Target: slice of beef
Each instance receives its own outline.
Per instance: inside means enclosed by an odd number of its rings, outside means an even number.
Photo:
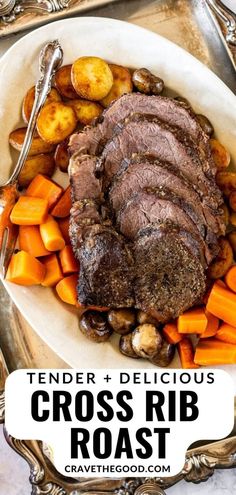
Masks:
[[[176,317],[192,306],[199,303],[205,292],[206,286],[204,270],[198,258],[194,256],[183,241],[181,229],[168,225],[163,225],[159,226],[148,226],[140,232],[134,243],[133,250],[137,271],[134,286],[136,302],[136,307],[150,313],[156,317],[159,321],[164,323]]]
[[[95,175],[96,158],[88,155],[80,155],[77,153],[73,155],[70,161],[69,170],[73,201],[77,201],[82,200],[87,198],[94,199],[103,202],[103,195],[100,181]]]
[[[119,235],[113,228],[100,225],[95,225],[87,229],[82,245],[79,250],[80,270],[78,289],[78,298],[81,304],[86,306],[93,305],[97,306],[120,307],[130,307],[135,305],[133,287],[134,274],[133,263],[133,259],[130,251],[122,236]]]
[[[91,199],[85,199],[83,200],[74,202],[70,214],[70,225],[69,230],[70,238],[73,250],[76,257],[78,258],[79,254],[78,250],[80,246],[83,239],[83,233],[86,229],[92,225],[101,223],[101,217],[98,206],[97,202]]]
[[[142,191],[135,194],[124,207],[119,212],[117,218],[117,224],[120,232],[128,239],[132,240],[137,236],[138,232],[148,225],[150,224],[159,225],[168,222],[173,223],[192,234],[198,243],[199,256],[203,263],[206,256],[207,263],[212,257],[199,233],[198,229],[191,219],[179,205],[175,204],[169,199],[164,199],[158,196],[158,193]]]
[[[214,181],[208,180],[203,171],[188,153],[185,147],[170,130],[166,129],[159,124],[148,120],[132,121],[125,125],[115,137],[107,143],[102,154],[97,167],[104,175],[103,187],[106,189],[119,169],[123,160],[132,157],[133,153],[139,153],[151,155],[160,160],[168,162],[173,166],[173,171],[179,170],[191,183],[201,196],[203,201],[210,207],[217,210],[222,202],[222,196]]]
[[[103,113],[99,118],[96,126],[88,127],[81,133],[75,134],[70,138],[70,153],[72,154],[77,151],[94,155],[99,154],[103,146],[113,135],[114,129],[118,122],[122,122],[129,116],[136,113],[154,115],[164,122],[170,124],[177,126],[187,135],[191,136],[198,144],[205,154],[208,161],[210,155],[209,140],[199,123],[194,113],[189,106],[170,98],[159,96],[149,96],[138,93],[122,95],[119,99],[114,101]],[[211,166],[214,174],[214,165],[211,161]]]
[[[113,179],[111,188],[109,192],[109,198],[112,208],[117,211],[128,201],[133,194],[145,188],[150,187],[167,189],[173,193],[178,197],[182,197],[190,206],[191,217],[198,226],[199,230],[208,243],[214,246],[217,242],[216,234],[219,235],[219,224],[217,218],[207,206],[204,207],[199,196],[193,188],[191,183],[182,177],[180,173],[173,173],[172,167],[166,162],[161,162],[154,158],[138,155],[130,160],[125,160],[118,172]]]

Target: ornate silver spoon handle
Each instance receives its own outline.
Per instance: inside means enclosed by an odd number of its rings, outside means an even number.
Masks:
[[[207,0],[208,5],[210,6],[212,10],[221,21],[224,25],[226,30],[226,41],[231,44],[235,46],[236,46],[236,18],[232,12],[220,1],[222,0]]]
[[[35,98],[25,138],[17,164],[11,176],[7,182],[7,185],[12,184],[16,182],[23,167],[31,145],[38,115],[42,107],[51,88],[52,79],[56,71],[61,65],[63,57],[63,52],[58,40],[50,42],[41,50],[39,63],[40,77],[35,86]]]

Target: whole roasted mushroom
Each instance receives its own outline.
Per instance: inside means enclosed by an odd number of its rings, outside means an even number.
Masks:
[[[121,336],[120,338],[119,347],[120,352],[126,356],[127,356],[131,358],[138,359],[141,357],[137,355],[132,346],[132,333],[129,333],[129,334]]]
[[[201,114],[197,114],[197,119],[202,128],[207,135],[211,137],[214,133],[214,128],[210,121],[206,116]]]
[[[133,83],[136,88],[137,89],[142,93],[149,94],[158,95],[163,91],[164,87],[164,81],[160,78],[151,73],[148,69],[144,68],[141,68],[134,71],[132,78]]]
[[[134,327],[136,322],[136,317],[135,312],[131,309],[126,308],[122,309],[111,309],[108,313],[108,321],[111,326],[115,332],[121,335],[125,335],[129,333]]]
[[[158,322],[153,316],[148,313],[145,312],[141,310],[138,310],[137,315],[137,322],[141,325],[147,323],[152,324],[156,326],[158,326]]]
[[[150,362],[156,366],[162,367],[166,367],[169,366],[173,359],[175,354],[175,345],[173,344],[168,343],[164,340],[163,343],[161,347],[157,352],[157,353],[150,358]]]
[[[141,357],[146,358],[150,358],[156,354],[161,347],[162,343],[162,336],[154,325],[150,324],[144,324],[138,326],[132,333],[132,346],[136,354]]]
[[[112,333],[112,329],[108,323],[106,314],[93,310],[89,310],[82,314],[79,322],[79,326],[81,331],[88,339],[98,343],[100,343],[108,340]]]

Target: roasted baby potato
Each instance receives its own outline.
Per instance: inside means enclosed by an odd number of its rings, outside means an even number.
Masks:
[[[58,91],[62,96],[70,99],[77,98],[77,94],[72,84],[71,75],[71,73],[72,65],[66,65],[62,67],[56,72],[54,82],[55,80],[55,85]]]
[[[47,143],[40,138],[36,132],[35,134],[32,141],[32,142],[28,155],[30,156],[37,155],[43,153],[49,153],[55,150],[55,146],[49,143]],[[9,142],[13,148],[17,150],[17,151],[21,151],[21,150],[24,140],[27,128],[18,128],[10,133],[9,138]]]
[[[113,77],[112,72],[109,66],[105,61],[100,58],[96,57],[81,57],[74,62],[72,66],[71,76],[72,78],[72,83],[75,90],[80,97],[85,99],[98,101],[103,99],[106,95],[107,96],[111,89],[113,84]]]
[[[40,154],[28,158],[26,161],[22,171],[21,172],[19,178],[19,186],[25,188],[26,188],[36,175],[41,174],[47,175],[48,177],[52,176],[55,170],[55,163],[54,158],[52,154]]]
[[[68,106],[60,102],[53,102],[43,107],[38,117],[37,122],[37,129],[39,134],[42,139],[49,143],[55,144],[59,143],[65,139],[74,131],[77,124],[77,119],[74,110]]]
[[[147,94],[159,95],[163,90],[164,88],[164,81],[160,78],[151,73],[148,69],[144,68],[142,68],[134,71],[132,78],[133,83],[136,88],[141,92]]]
[[[35,97],[35,85],[28,90],[28,91],[23,101],[22,114],[23,119],[27,124],[29,121],[33,106]],[[53,101],[61,101],[61,97],[58,92],[55,88],[52,88],[47,97],[44,105],[48,105],[47,104],[52,102]]]
[[[162,343],[162,339],[161,335],[155,326],[150,324],[143,324],[135,328],[132,333],[132,346],[136,354],[141,357],[145,358],[149,358],[155,355],[161,347]]]
[[[218,170],[223,170],[229,166],[230,162],[230,155],[228,151],[226,149],[218,140],[214,139],[210,139],[210,143],[211,151],[213,158],[213,159]]]
[[[199,123],[206,134],[211,137],[214,133],[214,129],[213,126],[210,121],[206,116],[201,114],[197,114],[196,116]]]
[[[113,64],[108,64],[111,70],[113,75],[113,84],[111,89],[107,96],[101,100],[101,104],[105,107],[109,106],[111,102],[118,98],[122,95],[126,93],[131,93],[133,89],[132,77],[130,71],[125,67]]]
[[[229,204],[231,208],[235,213],[236,211],[236,189],[234,192],[233,190],[230,194],[229,199]]]
[[[126,308],[122,309],[111,309],[108,313],[108,321],[110,325],[117,334],[123,335],[128,334],[134,328],[136,321],[136,317],[135,313],[132,309]]]
[[[223,277],[227,272],[233,263],[233,251],[231,246],[228,240],[223,237],[219,239],[220,251],[218,255],[214,261],[211,264],[208,270],[208,274],[211,279],[218,279]]]
[[[57,145],[54,156],[55,163],[58,168],[63,172],[67,172],[68,170],[69,162],[70,158],[68,152],[68,138]]]
[[[226,227],[228,226],[230,219],[230,214],[228,206],[225,204],[223,205],[224,219]]]
[[[137,359],[141,358],[135,352],[132,346],[132,333],[130,333],[126,335],[122,335],[120,338],[119,347],[120,352],[126,356],[132,358]]]
[[[85,125],[91,124],[95,118],[96,118],[101,114],[103,110],[102,106],[98,103],[86,100],[79,99],[75,99],[68,102],[66,104],[73,108],[74,111],[79,122]]]
[[[234,226],[236,226],[236,212],[232,212],[230,216],[230,223]]]
[[[236,231],[232,231],[234,232],[229,233],[227,237],[230,244],[233,250],[235,256],[236,254]]]
[[[236,173],[234,172],[223,171],[219,171],[216,176],[216,180],[217,184],[223,193],[226,197],[229,197],[232,191],[236,190]]]
[[[100,312],[92,310],[88,310],[81,316],[79,324],[80,329],[85,336],[90,340],[94,341],[98,343],[103,342],[109,339],[110,335],[112,334],[112,330],[107,321],[106,315]]]

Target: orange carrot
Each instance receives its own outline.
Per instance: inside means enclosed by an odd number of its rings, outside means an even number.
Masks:
[[[182,367],[184,369],[198,368],[198,366],[194,361],[194,352],[192,343],[190,339],[186,337],[181,340],[178,344],[178,351]]]
[[[236,265],[235,265],[230,268],[225,276],[225,281],[228,287],[234,292],[236,292]]]
[[[42,282],[42,285],[46,287],[54,287],[59,281],[63,279],[63,274],[56,254],[51,254],[42,261],[46,269],[45,277],[44,278]]]
[[[20,225],[19,230],[19,245],[20,249],[25,251],[32,255],[32,256],[37,257],[46,256],[50,254],[50,253],[45,247],[42,240],[40,233],[39,226]]]
[[[56,221],[52,216],[48,215],[48,216],[45,222],[40,225],[40,232],[45,248],[49,250],[50,251],[55,251],[63,249],[65,245],[65,242],[58,225]]]
[[[178,317],[177,328],[178,326],[178,332],[181,333],[195,333],[199,334],[203,333],[206,329],[207,325],[207,318],[205,314],[205,312],[203,308],[194,308],[186,312]]]
[[[28,253],[24,251],[20,251],[13,255],[10,262],[7,273],[6,278],[9,282],[12,282],[19,285],[29,286],[39,284],[41,283],[45,275],[45,268],[43,264],[35,258]]]
[[[205,366],[209,366],[229,364],[236,364],[236,346],[232,344],[222,342],[218,340],[214,339],[203,339],[198,342],[195,353],[194,362],[199,365]]]
[[[225,283],[222,279],[217,279],[215,283],[216,283],[220,286],[227,289],[227,285]]]
[[[66,243],[66,244],[70,244],[69,227],[69,221],[70,221],[69,217],[65,217],[67,218],[58,219],[58,221],[59,227],[61,231],[63,236]]]
[[[200,338],[207,338],[215,336],[218,330],[219,326],[219,319],[213,315],[211,314],[206,310],[205,312],[207,319],[208,322],[207,325],[205,332],[200,335]]]
[[[48,210],[48,204],[47,200],[40,198],[21,196],[13,208],[10,217],[12,223],[19,225],[38,225],[44,222],[47,216]]]
[[[236,327],[234,327],[226,323],[223,323],[220,328],[216,334],[216,338],[222,341],[227,343],[236,344]]]
[[[164,336],[168,343],[175,344],[179,343],[183,338],[183,335],[182,335],[178,332],[177,327],[175,323],[169,323],[164,326],[162,331]]]
[[[5,229],[8,227],[9,243],[10,244],[14,245],[14,240],[17,238],[18,228],[16,225],[13,226],[10,220],[10,215],[13,208],[18,197],[17,187],[13,188],[11,184],[10,186],[5,186],[1,193],[1,200],[2,206],[4,203],[4,208],[0,208],[0,249],[1,249],[3,241]]]
[[[110,310],[111,309],[110,307],[94,306],[87,306],[86,309],[93,310],[100,312],[106,312]]]
[[[75,274],[64,278],[56,285],[56,291],[61,300],[67,303],[72,305],[76,305],[77,303],[77,292],[78,276],[79,275]]]
[[[46,199],[48,203],[49,208],[53,207],[56,204],[63,192],[63,188],[47,177],[39,173],[31,182],[26,191],[26,195],[28,196]]]
[[[212,314],[216,316],[232,326],[236,326],[236,294],[227,289],[226,289],[217,283],[215,283],[211,291],[208,301],[207,306],[207,310]]]
[[[52,215],[56,217],[63,218],[69,216],[71,207],[72,207],[71,196],[71,190],[70,186],[68,186],[64,193],[56,204],[51,212]]]
[[[63,274],[65,275],[73,273],[78,272],[79,268],[79,264],[76,260],[73,254],[72,247],[69,245],[67,245],[60,251],[59,256],[60,261],[62,268]]]

